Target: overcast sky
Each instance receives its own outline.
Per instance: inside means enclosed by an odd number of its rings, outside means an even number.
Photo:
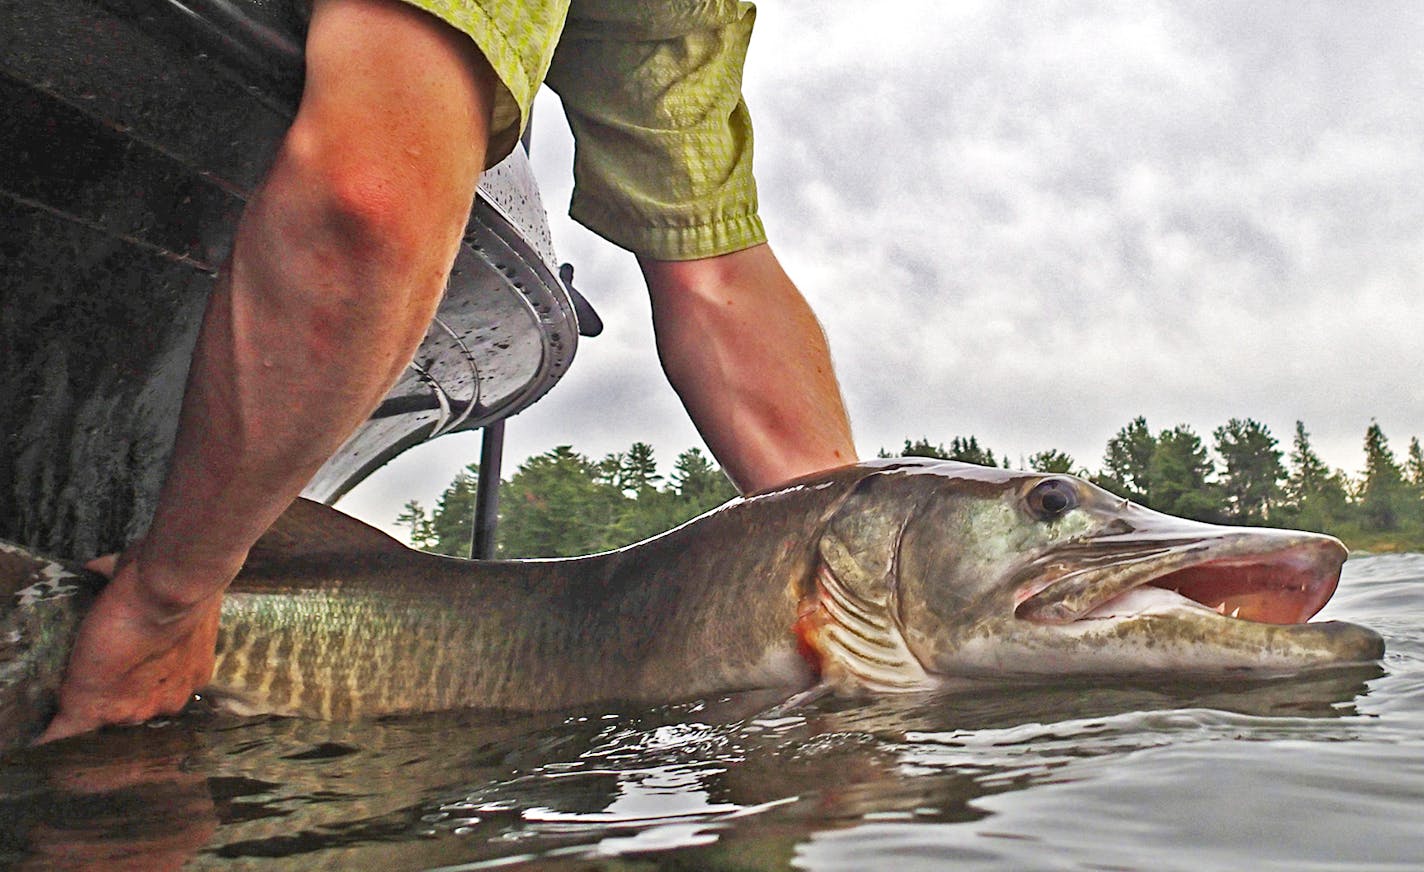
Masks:
[[[1012,460],[1055,447],[1096,471],[1107,439],[1138,414],[1156,431],[1184,422],[1204,437],[1232,416],[1262,420],[1288,449],[1295,419],[1303,419],[1325,461],[1356,474],[1365,428],[1376,418],[1401,457],[1411,435],[1424,435],[1424,20],[1413,3],[895,2],[876,5],[770,1],[761,4],[746,75],[762,207],[774,248],[825,323],[863,456],[923,435],[938,443],[966,434]],[[594,458],[648,440],[664,465],[699,440],[656,364],[645,294],[633,258],[566,219],[572,146],[557,99],[546,91],[536,105],[533,156],[560,258],[577,265],[577,284],[608,324],[604,335],[581,342],[571,373],[540,403],[507,423],[506,476],[522,459],[566,442]],[[477,459],[479,436],[467,433],[412,450],[343,499],[342,507],[386,528],[407,499],[431,503],[460,467]]]

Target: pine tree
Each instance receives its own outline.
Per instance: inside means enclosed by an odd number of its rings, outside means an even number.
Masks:
[[[1152,457],[1156,450],[1156,439],[1152,436],[1144,417],[1139,416],[1118,432],[1107,444],[1101,473],[1094,479],[1097,484],[1113,492],[1139,503],[1145,503],[1151,488],[1151,469]]]
[[[644,491],[654,489],[663,476],[658,474],[653,446],[644,442],[634,442],[625,455],[623,475],[623,488],[626,492],[630,491],[635,495]]]
[[[948,453],[947,459],[968,463],[991,467],[997,466],[992,450],[980,446],[976,437],[972,436],[966,438],[957,436],[952,439]]]
[[[1403,501],[1406,509],[1404,519],[1405,525],[1414,528],[1418,537],[1424,537],[1424,453],[1418,437],[1414,435],[1410,441],[1403,470],[1405,481]]]
[[[680,453],[675,461],[671,481],[662,488],[644,487],[636,493],[635,498],[626,502],[613,532],[610,547],[628,544],[662,533],[737,496],[737,492],[726,475],[699,450],[695,448]]]
[[[642,491],[655,488],[662,477],[657,473],[657,466],[653,446],[644,442],[634,442],[627,451],[608,455],[597,464],[597,472],[602,479],[630,496],[635,496]]]
[[[1323,532],[1336,526],[1349,515],[1348,490],[1344,476],[1328,467],[1314,450],[1302,421],[1297,420],[1289,461],[1291,469],[1284,488],[1284,498],[1294,525],[1305,529]]]
[[[1410,439],[1405,466],[1405,473],[1407,481],[1413,486],[1416,498],[1424,500],[1424,452],[1418,437],[1414,436]]]
[[[1056,449],[1049,449],[1028,456],[1028,467],[1032,470],[1044,473],[1053,473],[1072,474],[1075,470],[1075,462],[1071,456]]]
[[[498,548],[502,556],[533,557],[573,556],[602,550],[620,544],[615,536],[629,496],[604,478],[602,464],[595,464],[565,444],[524,462],[502,490]]]
[[[412,500],[405,503],[395,520],[396,525],[406,526],[410,530],[408,541],[415,548],[429,551],[434,549],[438,541],[434,529],[433,522],[424,508],[418,501]]]
[[[898,455],[891,455],[887,452],[882,451],[878,456],[885,458],[894,456],[907,457],[921,457],[937,459],[950,459],[950,455],[941,442],[940,444],[932,443],[926,438],[922,437],[912,442],[909,438],[905,440],[902,448]]]
[[[998,465],[992,450],[982,447],[975,436],[965,437],[954,436],[948,449],[941,443],[931,443],[928,438],[922,437],[913,441],[906,439],[898,454],[893,454],[882,448],[877,453],[877,457],[884,459],[895,457],[920,457],[945,460],[951,460],[993,467]],[[1003,465],[1006,469],[1009,465],[1008,456],[1004,455]]]
[[[670,486],[685,503],[696,508],[696,514],[714,507],[737,496],[736,490],[725,474],[699,449],[694,447],[679,454],[674,463]]]
[[[1157,438],[1148,474],[1151,486],[1144,504],[1159,511],[1202,521],[1214,521],[1220,518],[1220,494],[1208,481],[1215,470],[1200,439],[1188,425],[1183,424],[1161,432]]]
[[[1388,445],[1388,441],[1377,422],[1372,421],[1366,432],[1364,447],[1366,458],[1364,477],[1359,489],[1359,503],[1366,525],[1375,531],[1397,530],[1402,515],[1408,511],[1404,505],[1408,496],[1401,467]]]
[[[1258,524],[1266,521],[1280,493],[1280,482],[1286,475],[1277,441],[1266,426],[1249,418],[1244,420],[1234,418],[1214,431],[1215,448],[1223,463],[1219,486],[1226,503],[1225,519],[1238,524]]]
[[[416,501],[409,501],[395,521],[411,529],[409,540],[414,547],[431,552],[455,556],[468,556],[470,552],[474,510],[478,480],[478,464],[470,464],[456,474],[450,485],[442,492],[433,511],[429,513]]]

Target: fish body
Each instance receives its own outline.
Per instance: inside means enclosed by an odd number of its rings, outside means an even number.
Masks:
[[[1380,658],[1384,643],[1369,629],[1339,622],[1305,623],[1333,594],[1346,551],[1335,538],[1309,533],[1200,524],[1146,510],[1071,476],[1008,471],[942,461],[886,460],[838,469],[725,505],[661,536],[602,555],[556,560],[468,561],[417,552],[343,514],[317,504],[297,503],[258,544],[225,599],[214,676],[206,692],[234,711],[338,719],[462,708],[555,709],[615,699],[668,701],[756,687],[804,688],[816,683],[880,691],[917,690],[951,682],[1041,679],[1071,673],[1290,671]],[[12,600],[0,632],[0,747],[25,740],[47,716],[73,633],[99,583],[88,574],[8,546],[0,575]]]

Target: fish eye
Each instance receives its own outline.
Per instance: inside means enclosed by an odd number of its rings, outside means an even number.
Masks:
[[[1046,522],[1056,520],[1080,504],[1075,488],[1067,481],[1060,479],[1047,479],[1034,486],[1026,496],[1027,506],[1031,514],[1039,520]]]

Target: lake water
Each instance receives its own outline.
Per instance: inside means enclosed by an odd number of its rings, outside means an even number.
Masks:
[[[699,703],[540,716],[447,716],[350,726],[273,719],[239,720],[211,716],[105,734],[85,746],[30,750],[0,765],[0,868],[468,869],[908,870],[1416,870],[1424,868],[1424,554],[1352,558],[1325,616],[1363,623],[1384,634],[1389,650],[1382,665],[1272,681],[1104,683],[988,692],[823,700],[785,712],[772,695],[748,694]]]

